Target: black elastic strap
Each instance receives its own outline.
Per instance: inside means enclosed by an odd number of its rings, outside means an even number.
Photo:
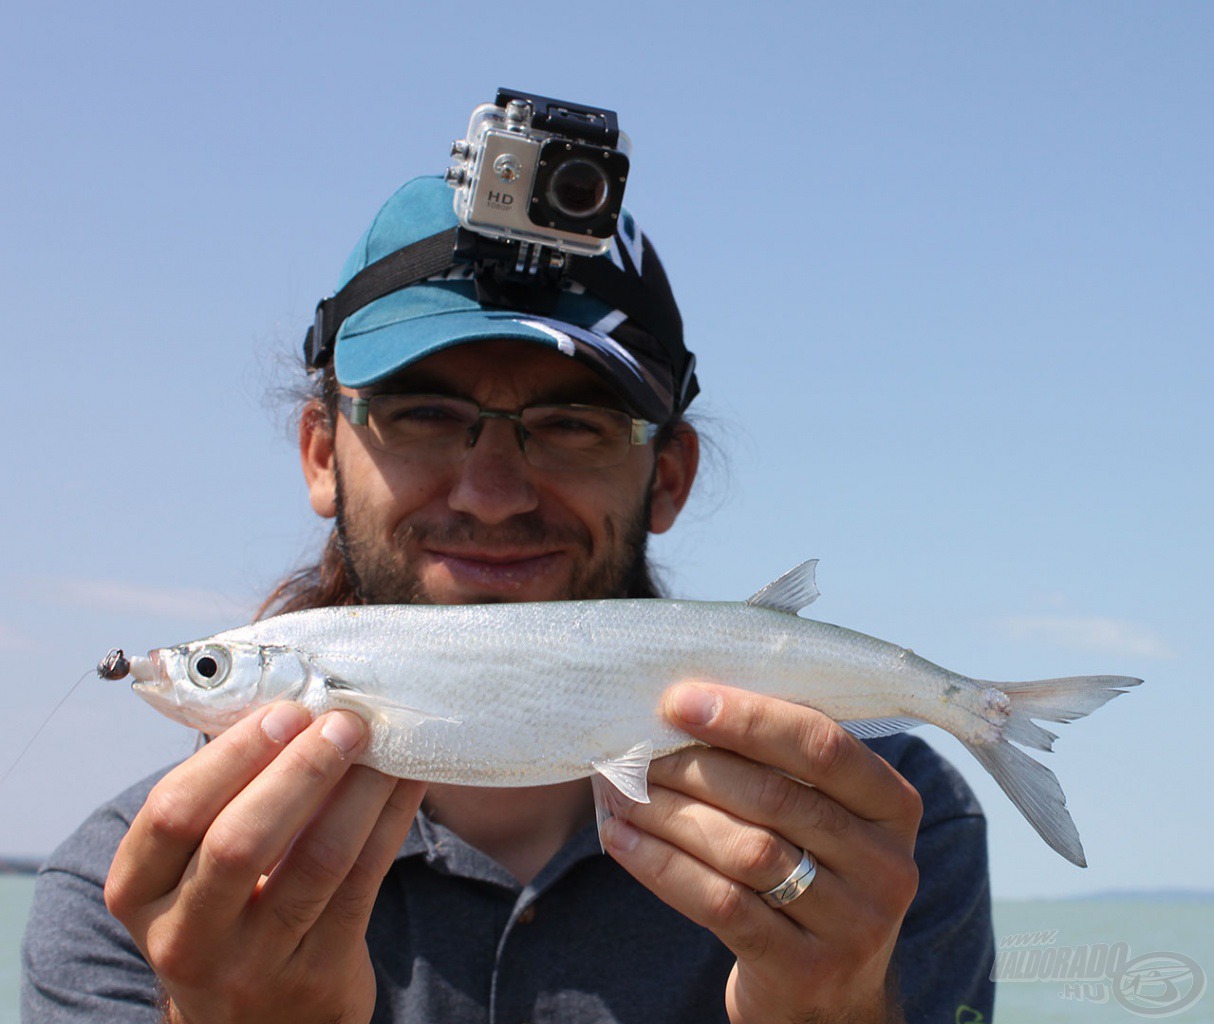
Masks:
[[[628,319],[648,333],[662,345],[672,366],[679,366],[684,358],[682,322],[674,303],[657,303],[650,288],[645,287],[639,274],[628,274],[607,257],[578,257],[571,257],[567,277],[585,287],[588,292],[626,315]]]
[[[318,303],[315,321],[304,339],[304,355],[310,368],[320,368],[331,359],[336,336],[345,319],[371,302],[427,278],[442,274],[458,263],[472,262],[477,270],[478,296],[506,307],[547,314],[560,291],[555,280],[547,280],[547,287],[537,287],[533,280],[522,280],[503,294],[481,295],[481,285],[490,286],[487,278],[495,262],[501,262],[506,252],[515,253],[515,247],[507,246],[498,254],[492,243],[456,227],[403,247],[359,271],[337,294]],[[619,311],[658,342],[676,373],[688,358],[682,340],[682,322],[674,303],[660,303],[638,274],[625,272],[607,257],[570,256],[563,276],[582,285],[589,293]],[[668,292],[670,288],[664,277],[651,283]],[[497,287],[510,287],[512,275],[506,275]],[[657,260],[647,272],[652,275],[661,268]],[[477,259],[477,246],[482,246],[480,255],[491,257],[487,260]],[[523,273],[524,279],[536,276]]]
[[[358,273],[336,294],[318,303],[315,321],[305,337],[304,354],[309,366],[315,368],[322,366],[331,358],[336,335],[343,321],[358,310],[376,300],[423,279],[443,273],[452,267],[458,228],[451,228],[396,251],[371,264]]]

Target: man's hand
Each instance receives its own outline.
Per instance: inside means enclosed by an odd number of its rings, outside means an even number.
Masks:
[[[671,721],[710,747],[693,747],[652,763],[649,775],[651,804],[632,806],[628,824],[614,818],[603,827],[605,847],[625,868],[671,906],[714,932],[738,958],[726,988],[727,1011],[733,1024],[779,1024],[812,1021],[901,1021],[896,994],[887,987],[888,969],[901,922],[918,886],[913,851],[921,810],[919,795],[898,773],[829,718],[810,709],[718,685],[683,684],[667,692],[665,710]],[[767,906],[757,894],[781,883],[799,864],[804,848],[817,860],[817,874],[808,890],[778,910]]]
[[[200,1024],[215,1022],[367,1022],[375,1005],[376,985],[364,935],[379,886],[405,839],[426,787],[392,778],[352,763],[366,741],[366,724],[350,712],[332,712],[314,721],[299,705],[281,703],[256,711],[206,746],[156,784],[118,850],[105,888],[107,906],[129,931],[171,999],[170,1018]]]

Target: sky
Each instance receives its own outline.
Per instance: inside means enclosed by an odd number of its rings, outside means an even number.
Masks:
[[[0,773],[74,684],[86,676],[0,787],[0,854],[44,855],[104,799],[193,749],[193,739],[117,683],[86,675],[111,646],[144,652],[241,623],[278,579],[313,556],[326,530],[309,510],[294,448],[290,390],[303,330],[377,207],[408,177],[443,171],[472,109],[506,86],[616,110],[634,148],[626,202],[658,249],[679,299],[703,392],[692,408],[711,456],[684,519],[652,548],[672,594],[740,600],[800,560],[817,556],[822,597],[806,614],[891,640],[960,673],[998,681],[1110,672],[1147,681],[1063,734],[1047,761],[1064,786],[1091,865],[1080,871],[1048,849],[966,751],[935,728],[921,731],[961,769],[987,808],[995,897],[1060,899],[1114,889],[1211,888],[1212,550],[1214,163],[1214,7],[1200,2],[748,3],[744,7],[638,2],[563,7],[558,20],[489,4],[136,3],[28,3],[6,16],[6,60],[0,63],[0,287],[9,357],[0,469],[8,486],[0,535]]]

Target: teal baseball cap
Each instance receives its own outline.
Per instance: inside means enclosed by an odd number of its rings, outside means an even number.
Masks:
[[[439,251],[439,271],[375,298],[346,315],[335,331],[331,358],[338,383],[354,389],[369,388],[429,355],[459,344],[491,339],[515,339],[543,345],[588,364],[638,415],[661,424],[682,412],[698,390],[694,372],[694,357],[683,344],[681,319],[666,276],[655,252],[628,211],[622,211],[611,247],[605,256],[568,258],[572,270],[535,310],[498,306],[483,299],[476,282],[477,268],[472,262],[445,256],[458,225],[451,189],[441,177],[418,177],[406,183],[383,205],[342,268],[337,297],[358,275],[428,244]],[[311,330],[304,347],[312,366],[323,365],[327,352],[317,357]],[[606,270],[613,286],[601,289],[596,283]],[[631,316],[610,301],[623,295]]]

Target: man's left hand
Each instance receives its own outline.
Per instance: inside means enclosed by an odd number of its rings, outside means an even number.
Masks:
[[[896,994],[887,977],[902,919],[917,889],[917,871],[912,853],[923,804],[914,788],[884,761],[828,717],[808,708],[720,685],[682,684],[665,694],[668,719],[703,743],[652,763],[649,775],[650,804],[633,806],[627,823],[614,817],[603,828],[606,850],[630,873],[676,910],[714,932],[738,959],[726,988],[727,1011],[733,1024],[773,1024],[797,1021],[901,1021]],[[805,893],[776,910],[757,895],[783,882],[800,863],[804,849],[817,861],[817,874]]]

